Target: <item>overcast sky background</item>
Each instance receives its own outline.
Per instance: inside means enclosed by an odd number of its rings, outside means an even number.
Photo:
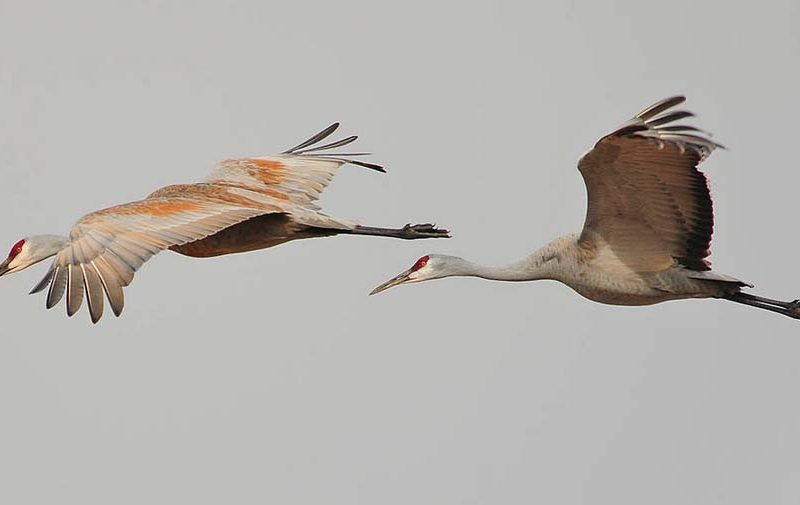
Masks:
[[[755,283],[758,293],[785,299],[800,297],[797,136],[800,113],[800,2],[607,1],[536,2],[185,2],[1,2],[0,7],[0,242],[4,250],[26,234],[65,233],[86,212],[142,197],[160,186],[200,179],[218,159],[280,152],[336,120],[390,171],[385,175],[346,165],[322,198],[327,213],[378,226],[434,221],[453,230],[453,239],[410,242],[368,237],[342,237],[301,241],[264,251],[201,261],[165,252],[147,263],[127,290],[125,315],[91,326],[86,309],[69,321],[62,305],[48,313],[42,296],[26,296],[47,268],[43,265],[0,279],[0,502],[17,504],[264,503],[299,504],[797,504],[800,499],[800,322],[722,301],[680,301],[640,309],[595,305],[555,282],[505,284],[455,278],[366,296],[371,289],[428,252],[451,253],[494,265],[515,260],[560,234],[581,230],[586,193],[575,162],[598,138],[654,100],[683,92],[700,125],[731,149],[717,152],[706,162],[717,213],[712,259],[716,270]]]

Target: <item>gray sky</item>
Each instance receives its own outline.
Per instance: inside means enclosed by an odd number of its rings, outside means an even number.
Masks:
[[[586,193],[575,163],[597,138],[648,104],[671,94],[685,93],[700,125],[729,147],[705,163],[716,205],[714,268],[756,284],[758,293],[785,299],[800,297],[797,251],[797,119],[800,115],[800,4],[796,2],[411,2],[214,2],[178,5],[155,0],[135,2],[0,2],[0,140],[2,247],[36,233],[65,233],[83,213],[140,197],[165,184],[199,179],[221,158],[277,153],[336,120],[390,170],[387,176],[347,165],[322,198],[328,213],[378,226],[434,220],[456,234],[449,242],[345,237],[302,241],[259,252],[202,261],[164,253],[145,265],[126,294],[126,314],[93,327],[85,311],[68,321],[63,305],[47,313],[43,298],[25,295],[46,270],[43,265],[0,281],[3,327],[0,348],[0,502],[17,504],[260,503],[303,504],[796,504],[800,499],[800,324],[787,318],[719,301],[681,301],[639,309],[595,305],[554,282],[505,284],[459,278],[400,288],[374,298],[365,294],[427,252],[452,253],[489,264],[512,261],[561,234],[581,229]]]

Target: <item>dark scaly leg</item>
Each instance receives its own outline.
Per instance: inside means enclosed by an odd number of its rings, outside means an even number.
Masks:
[[[449,231],[444,229],[437,229],[433,224],[418,224],[414,225],[408,224],[402,228],[396,229],[365,226],[359,225],[348,232],[356,235],[362,235],[381,236],[411,240],[417,239],[434,238],[449,238]],[[342,233],[349,233],[346,231]]]
[[[729,295],[724,296],[724,298],[735,302],[774,312],[791,317],[796,319],[800,319],[800,300],[795,300],[790,302],[772,299],[741,292],[737,292]]]

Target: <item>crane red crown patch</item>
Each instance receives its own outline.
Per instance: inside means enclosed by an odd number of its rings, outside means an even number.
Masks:
[[[418,259],[416,263],[412,266],[412,271],[416,271],[420,269],[425,266],[428,262],[430,258],[426,255]]]
[[[8,256],[8,259],[11,260],[15,257],[21,252],[25,242],[25,240],[23,239],[14,244],[11,249]]]

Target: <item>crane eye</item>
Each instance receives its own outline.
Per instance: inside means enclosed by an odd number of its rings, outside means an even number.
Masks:
[[[24,239],[19,241],[13,245],[10,252],[7,259],[11,260],[15,257],[21,252],[25,242],[25,240]]]
[[[420,269],[425,266],[428,262],[430,258],[430,257],[426,255],[418,259],[411,269],[412,271],[416,271]]]

